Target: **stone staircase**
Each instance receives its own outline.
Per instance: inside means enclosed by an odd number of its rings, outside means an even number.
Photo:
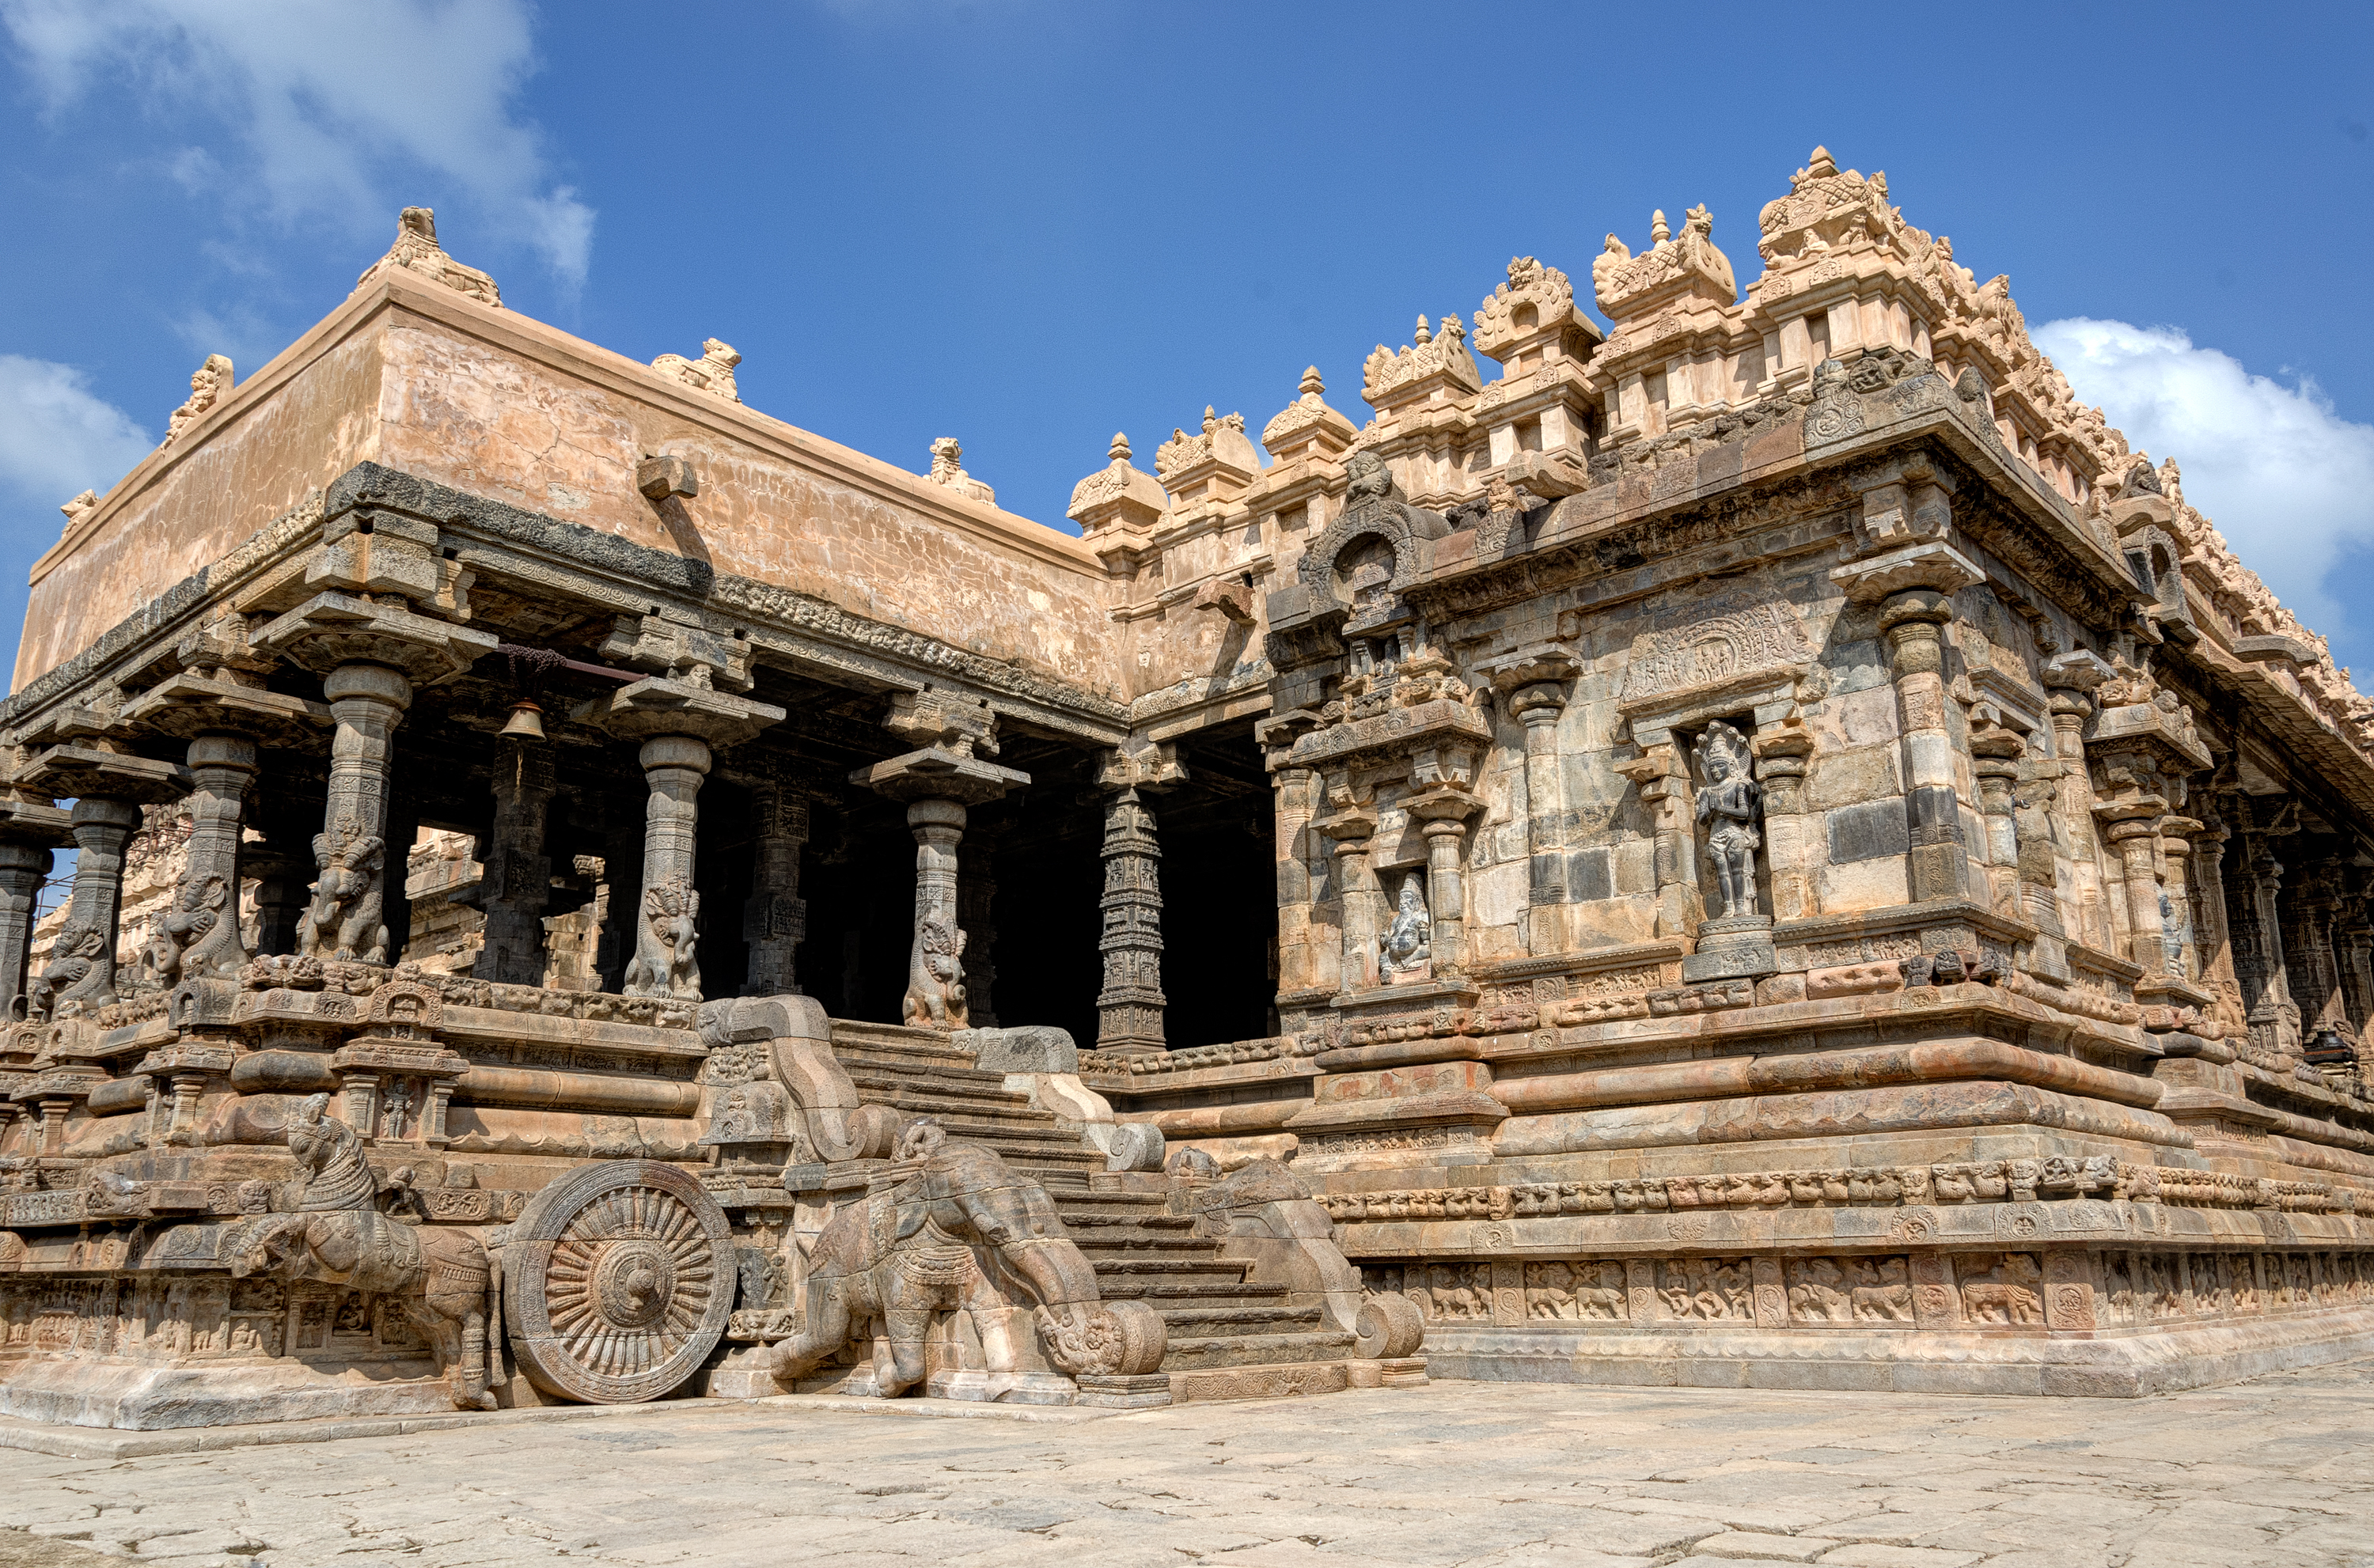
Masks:
[[[1164,1319],[1169,1342],[1161,1370],[1172,1378],[1174,1399],[1241,1398],[1325,1391],[1344,1386],[1339,1364],[1355,1354],[1353,1335],[1330,1328],[1319,1307],[1293,1305],[1286,1286],[1249,1281],[1250,1265],[1222,1258],[1220,1239],[1197,1235],[1194,1216],[1169,1213],[1166,1190],[1091,1184],[1090,1175],[1104,1172],[1104,1156],[1020,1092],[1005,1090],[1002,1074],[977,1070],[970,1056],[932,1031],[835,1020],[833,1051],[865,1103],[886,1106],[904,1117],[935,1116],[953,1137],[975,1140],[997,1150],[1011,1168],[1029,1174],[1046,1188],[1074,1240],[1094,1268],[1104,1298],[1142,1300]]]

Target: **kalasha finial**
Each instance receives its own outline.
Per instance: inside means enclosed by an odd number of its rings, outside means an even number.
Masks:
[[[1421,345],[1430,343],[1432,334],[1427,317],[1422,313],[1416,317],[1415,331],[1415,343]]]
[[[1811,177],[1823,178],[1837,174],[1837,165],[1826,146],[1817,146],[1810,155],[1807,172]]]
[[[1130,460],[1132,453],[1130,443],[1124,433],[1115,432],[1109,448],[1109,459],[1113,462],[1125,463]]]
[[[1217,423],[1215,405],[1207,404],[1201,427],[1203,432],[1208,435],[1216,428]]]
[[[1323,393],[1324,386],[1317,367],[1314,365],[1307,368],[1301,378],[1299,390],[1303,396],[1317,396]]]
[[[1656,244],[1663,244],[1668,242],[1671,237],[1671,230],[1665,215],[1661,208],[1652,213],[1651,233],[1652,242]]]

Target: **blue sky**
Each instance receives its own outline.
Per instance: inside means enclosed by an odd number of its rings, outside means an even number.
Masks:
[[[1851,167],[1886,170],[1894,200],[1984,279],[1998,271],[2070,377],[2144,448],[2184,465],[2188,497],[2374,686],[2374,612],[2348,590],[2374,563],[2374,341],[2360,274],[2374,241],[2374,9],[2358,7],[1722,7],[1137,5],[1034,0],[846,0],[674,6],[433,0],[0,0],[0,191],[12,216],[0,279],[0,621],[21,619],[26,568],[58,534],[57,505],[88,484],[102,491],[153,443],[206,353],[229,352],[242,379],[336,304],[391,239],[401,205],[432,205],[449,252],[496,275],[507,304],[643,360],[718,335],[741,350],[740,390],[752,406],[920,471],[932,438],[953,434],[1005,506],[1052,523],[1119,427],[1141,454],[1211,404],[1260,427],[1315,361],[1336,405],[1359,420],[1358,363],[1376,342],[1405,343],[1416,314],[1471,313],[1516,252],[1582,277],[1611,228],[1639,248],[1651,212],[1706,203],[1744,284],[1755,275],[1755,216],[1818,141]]]

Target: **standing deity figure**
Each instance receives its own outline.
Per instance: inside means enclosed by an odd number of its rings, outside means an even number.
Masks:
[[[1430,963],[1431,919],[1423,900],[1419,873],[1412,872],[1404,879],[1400,891],[1396,914],[1380,940],[1380,970],[1386,982],[1427,968]]]
[[[1747,743],[1736,729],[1720,720],[1711,723],[1694,747],[1706,783],[1696,793],[1696,819],[1708,825],[1707,851],[1715,867],[1723,905],[1722,919],[1751,918],[1757,914],[1755,853],[1761,842],[1756,825],[1760,812],[1761,786],[1751,778]]]

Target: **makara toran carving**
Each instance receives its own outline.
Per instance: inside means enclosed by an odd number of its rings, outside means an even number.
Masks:
[[[1010,513],[942,439],[923,475],[839,453],[742,403],[730,346],[632,365],[502,309],[493,280],[446,255],[426,208],[267,384],[209,360],[161,451],[123,485],[77,496],[33,583],[0,765],[0,1414],[137,1425],[801,1389],[1130,1405],[1475,1376],[1641,1377],[1720,1361],[1724,1380],[2132,1395],[2362,1352],[2373,1335],[2374,708],[2188,501],[2176,462],[2133,451],[2035,348],[2004,277],[1981,281],[1868,177],[1817,149],[1756,218],[1756,266],[1735,268],[1706,206],[1606,244],[1587,275],[1519,256],[1481,300],[1367,357],[1355,420],[1309,370],[1264,422],[1207,404],[1139,469],[1122,435],[1071,497],[1077,538]],[[344,472],[275,415],[301,400],[312,429],[368,385],[380,459]],[[446,395],[445,378],[567,389],[536,410]],[[69,845],[72,893],[41,896]]]

